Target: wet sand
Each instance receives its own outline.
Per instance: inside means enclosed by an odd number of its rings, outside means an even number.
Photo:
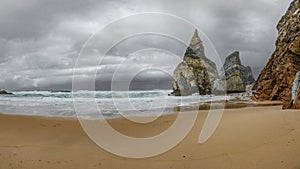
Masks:
[[[195,169],[203,168],[212,169],[300,169],[300,110],[281,110],[281,106],[246,107],[237,109],[226,109],[221,122],[218,128],[214,134],[205,144],[198,144],[198,138],[208,111],[204,110],[199,111],[197,121],[188,136],[176,147],[165,153],[151,158],[139,159],[133,159],[116,156],[105,151],[92,142],[85,133],[76,119],[51,118],[39,117],[4,115],[0,115],[0,169],[54,169],[93,169],[97,168],[112,169]],[[141,137],[147,137],[155,135],[163,131],[172,125],[177,116],[175,114],[162,116],[154,122],[144,125],[131,122],[124,119],[112,119],[108,121],[115,129],[128,136]]]

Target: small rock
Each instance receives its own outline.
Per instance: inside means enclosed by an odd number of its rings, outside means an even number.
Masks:
[[[5,91],[6,90],[0,90],[0,94],[3,95],[12,95],[13,93]]]

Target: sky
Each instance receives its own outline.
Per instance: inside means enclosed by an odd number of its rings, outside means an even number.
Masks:
[[[137,14],[150,12],[159,13],[164,13],[179,17],[194,25],[202,32],[200,36],[207,50],[206,56],[216,62],[210,49],[215,49],[221,62],[233,51],[240,51],[240,55],[243,65],[251,66],[255,77],[257,77],[275,49],[275,43],[277,35],[276,25],[287,9],[291,1],[273,0],[184,0],[153,0],[149,1],[131,0],[58,0],[45,1],[35,0],[1,0],[0,6],[0,88],[13,91],[24,90],[71,90],[75,65],[79,72],[75,75],[83,85],[92,78],[96,79],[96,88],[100,90],[110,90],[110,81],[114,81],[114,77],[118,77],[117,82],[121,84],[128,79],[130,75],[134,74],[129,87],[133,89],[157,88],[170,89],[170,74],[178,62],[178,58],[182,57],[187,46],[176,38],[153,34],[146,34],[133,36],[119,42],[108,50],[100,64],[99,56],[103,51],[86,56],[82,63],[76,65],[77,60],[85,46],[89,44],[88,40],[96,34],[121,18],[131,17]],[[100,32],[102,34],[96,43],[99,47],[107,45],[111,41],[115,41],[127,32],[140,30],[161,28],[165,31],[174,32],[184,32],[186,39],[191,38],[193,33],[188,26],[178,21],[177,26],[173,26],[171,21],[166,20],[162,17],[157,16],[122,22],[118,22],[110,29]],[[143,24],[145,20],[154,23],[150,26]],[[219,69],[223,65],[217,64]]]

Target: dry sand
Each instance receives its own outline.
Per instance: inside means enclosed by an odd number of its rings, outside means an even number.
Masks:
[[[198,144],[198,137],[208,112],[206,110],[200,111],[196,123],[191,132],[181,143],[171,150],[161,155],[155,157],[143,159],[132,159],[120,157],[109,153],[103,150],[91,141],[83,131],[78,121],[74,119],[66,119],[35,117],[4,115],[0,115],[0,169],[73,169],[90,169],[88,168],[120,169],[225,169],[300,169],[300,111],[294,110],[281,111],[281,106],[273,106],[269,107],[250,107],[238,109],[227,109],[218,128],[212,137],[204,144]],[[119,131],[130,136],[143,137],[152,136],[159,133],[169,127],[177,116],[175,115],[168,115],[160,118],[156,121],[145,125],[138,124],[121,119],[116,119],[110,120],[110,124]]]

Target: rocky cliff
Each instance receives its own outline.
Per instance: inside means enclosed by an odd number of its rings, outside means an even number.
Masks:
[[[286,102],[291,101],[291,91],[294,79],[296,74],[300,69],[300,0],[294,0],[291,4],[287,12],[278,23],[277,28],[279,33],[278,38],[276,42],[276,49],[266,66],[263,70],[258,80],[256,92],[254,94],[253,99],[258,100],[282,100]],[[300,102],[300,99],[297,101]]]
[[[229,93],[242,92],[246,91],[246,87],[256,82],[253,76],[251,68],[248,66],[246,67],[241,63],[239,51],[235,51],[226,58],[225,62],[221,71],[222,78],[225,82],[226,80],[227,92]]]
[[[203,44],[198,34],[197,30],[196,30],[191,41],[189,46],[186,51],[183,61],[177,67],[174,72],[172,85],[175,96],[185,96],[193,94],[198,93],[202,95],[206,94],[210,94],[214,85],[214,81],[218,78],[218,74],[217,69],[215,63],[210,60],[205,56],[205,52]]]

